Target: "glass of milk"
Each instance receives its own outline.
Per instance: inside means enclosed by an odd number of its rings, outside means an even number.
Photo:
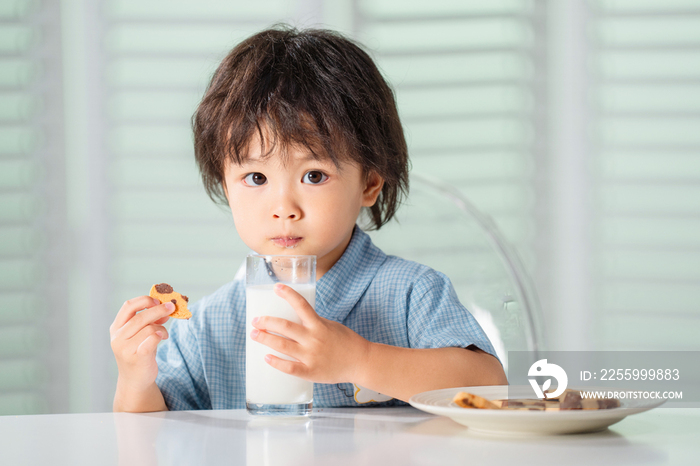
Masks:
[[[300,324],[301,320],[289,303],[274,292],[275,283],[282,283],[294,289],[306,299],[315,310],[316,272],[316,256],[304,255],[262,255],[252,254],[247,256],[246,267],[246,407],[251,414],[266,415],[309,415],[312,409],[313,397],[313,383],[277,370],[264,361],[265,355],[270,354],[289,360],[293,359],[251,339],[249,334],[253,331],[252,319],[256,317],[269,316],[278,317]]]

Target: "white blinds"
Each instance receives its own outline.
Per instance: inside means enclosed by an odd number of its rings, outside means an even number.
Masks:
[[[538,163],[535,140],[541,129],[534,103],[539,91],[536,72],[542,49],[539,6],[533,1],[500,0],[491,2],[442,0],[430,2],[403,2],[396,0],[365,0],[358,2],[358,38],[373,51],[379,65],[396,90],[399,109],[406,132],[414,171],[436,177],[455,186],[479,208],[493,216],[499,226],[518,249],[532,270],[535,265],[532,242],[535,234],[533,215],[535,192],[533,188],[534,171]],[[452,248],[460,243],[457,234]]]
[[[52,80],[51,75],[61,70],[55,66],[60,60],[55,46],[56,30],[55,12],[51,6],[43,8],[31,1],[11,1],[0,3],[0,414],[46,412],[51,405],[65,407],[66,380],[64,359],[58,357],[65,345],[65,308],[61,302],[61,276],[53,274],[60,259],[61,229],[50,228],[62,210],[60,132],[57,116],[60,112],[60,103],[55,97],[60,88],[60,79]]]
[[[560,341],[570,342],[582,323],[594,349],[697,349],[700,267],[700,0],[571,0],[587,14],[576,19],[587,34],[577,39],[586,51],[578,87],[563,90],[583,97],[581,106],[565,110],[586,125],[573,126],[585,167],[580,177],[550,149],[554,124],[568,100],[550,106],[550,90],[558,85],[550,48],[561,41],[551,30],[566,31],[572,19],[553,15],[555,2],[524,0],[402,2],[397,0],[269,0],[256,2],[205,0],[130,0],[42,2],[15,0],[0,2],[0,413],[110,410],[116,374],[106,330],[124,300],[147,292],[152,283],[167,281],[196,301],[233,277],[247,248],[238,239],[229,213],[214,206],[204,193],[193,159],[189,119],[217,63],[237,41],[279,20],[307,27],[332,17],[369,48],[396,91],[415,170],[453,184],[496,222],[517,247],[543,295],[560,292],[561,299],[550,301],[545,315],[554,316]],[[583,185],[575,206],[545,187],[564,170]],[[549,226],[563,213],[585,220],[591,232],[572,238]],[[564,276],[588,300],[571,316],[565,289],[553,274]],[[577,249],[571,256],[587,259],[570,263],[549,256],[565,248]],[[443,253],[455,245],[446,241]]]
[[[595,155],[593,167],[595,211],[594,224],[594,304],[601,330],[598,335],[600,347],[619,349],[696,349],[700,323],[700,112],[700,0],[679,0],[659,2],[641,1],[603,0],[591,3],[591,103],[593,119],[592,131]]]

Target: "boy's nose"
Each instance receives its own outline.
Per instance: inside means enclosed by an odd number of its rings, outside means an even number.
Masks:
[[[290,213],[285,216],[284,214],[280,215],[279,216],[276,212],[273,216],[275,218],[283,218],[294,219],[298,217],[299,216],[295,213]]]
[[[284,204],[273,210],[273,218],[278,219],[284,219],[297,220],[301,217],[301,213],[300,209],[296,206],[288,203],[284,203]]]
[[[302,213],[295,193],[293,187],[285,186],[280,184],[279,189],[275,190],[272,198],[270,198],[272,210],[273,219],[292,220],[299,220]]]

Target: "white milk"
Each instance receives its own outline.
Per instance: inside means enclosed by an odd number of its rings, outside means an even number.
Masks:
[[[251,403],[270,404],[296,404],[309,403],[313,398],[313,383],[277,370],[264,361],[265,354],[272,354],[284,359],[295,360],[292,358],[281,354],[262,344],[251,339],[250,334],[253,329],[252,322],[253,317],[271,316],[278,317],[297,323],[302,323],[295,310],[282,298],[276,295],[273,288],[275,285],[254,285],[246,287],[246,400]],[[315,310],[315,284],[304,284],[302,285],[288,285],[304,297]]]

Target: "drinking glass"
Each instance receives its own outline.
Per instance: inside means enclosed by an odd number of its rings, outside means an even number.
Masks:
[[[246,261],[246,406],[249,413],[259,415],[309,415],[312,409],[313,397],[313,383],[277,370],[264,361],[265,354],[271,354],[289,361],[293,359],[251,339],[250,334],[253,329],[252,319],[256,317],[269,316],[278,317],[300,324],[301,320],[289,303],[274,292],[275,283],[282,283],[292,288],[304,297],[315,310],[316,272],[316,256],[306,255],[265,255],[249,254]]]

